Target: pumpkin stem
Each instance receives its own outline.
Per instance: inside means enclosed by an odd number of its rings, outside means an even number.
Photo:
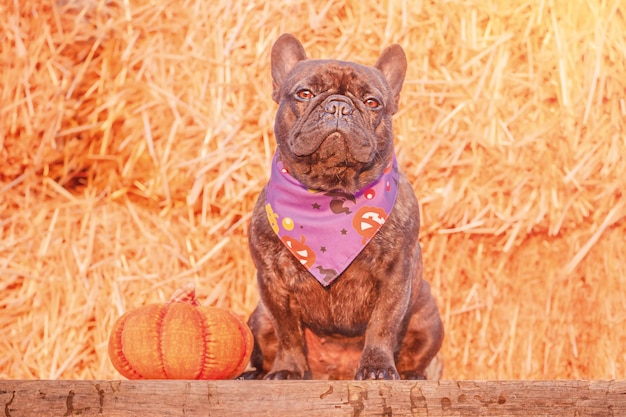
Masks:
[[[169,304],[178,302],[190,304],[194,306],[199,306],[200,304],[196,297],[195,290],[195,286],[193,283],[189,283],[180,288],[175,291],[168,302]]]

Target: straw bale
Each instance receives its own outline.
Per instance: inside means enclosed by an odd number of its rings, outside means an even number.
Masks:
[[[151,302],[165,302],[176,288],[193,282],[203,304],[223,306],[245,317],[257,302],[255,275],[247,250],[247,229],[253,203],[267,176],[275,144],[271,129],[276,105],[270,100],[269,49],[281,32],[291,32],[302,39],[310,55],[373,63],[382,48],[397,41],[406,49],[410,64],[395,124],[398,157],[421,202],[425,273],[439,302],[447,332],[443,350],[446,379],[500,379],[625,378],[626,369],[626,183],[626,10],[619,0],[357,1],[103,0],[5,1],[0,2],[0,161],[0,371],[0,378],[119,378],[107,359],[106,346],[112,323],[123,312]]]

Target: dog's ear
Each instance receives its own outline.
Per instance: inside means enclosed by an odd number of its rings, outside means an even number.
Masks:
[[[375,66],[383,75],[389,86],[395,102],[395,107],[397,108],[398,103],[407,68],[407,59],[403,49],[400,45],[395,44],[385,49],[381,54],[376,63]]]
[[[285,78],[298,62],[307,59],[307,57],[303,46],[297,38],[291,34],[285,33],[279,37],[272,47],[271,54],[271,71],[273,82],[273,98],[277,103],[279,100],[279,93],[280,87]]]

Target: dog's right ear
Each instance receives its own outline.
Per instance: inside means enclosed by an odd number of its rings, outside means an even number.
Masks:
[[[279,37],[272,47],[271,54],[271,72],[273,80],[273,92],[272,97],[277,103],[279,100],[279,94],[280,86],[285,78],[298,62],[307,59],[304,48],[298,39],[291,34],[285,33]]]

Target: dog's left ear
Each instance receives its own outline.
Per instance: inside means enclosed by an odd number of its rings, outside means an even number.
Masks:
[[[388,47],[382,52],[375,65],[376,68],[381,71],[389,86],[394,98],[396,109],[398,104],[400,92],[401,91],[405,76],[407,67],[407,59],[403,49],[400,45],[395,44]]]
[[[272,47],[271,54],[271,72],[273,80],[273,92],[272,97],[277,103],[279,100],[279,94],[280,86],[285,78],[298,62],[307,59],[307,57],[303,46],[297,38],[291,34],[285,33],[279,37]]]

